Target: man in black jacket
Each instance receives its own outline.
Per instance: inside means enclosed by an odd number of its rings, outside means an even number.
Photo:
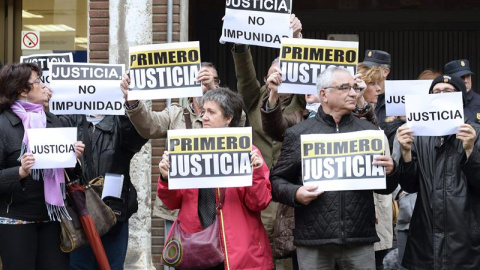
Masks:
[[[306,120],[288,129],[286,133],[279,160],[272,173],[273,199],[283,203],[295,207],[295,218],[294,243],[297,247],[297,255],[300,269],[334,269],[335,264],[339,264],[342,269],[375,269],[375,263],[373,243],[379,241],[375,228],[375,211],[372,190],[344,191],[333,191],[329,192],[315,191],[316,187],[303,186],[301,174],[301,159],[300,134],[321,134],[350,132],[364,130],[377,130],[376,126],[364,120],[355,117],[351,112],[355,109],[357,92],[361,90],[355,83],[354,79],[346,69],[340,68],[329,68],[320,74],[317,81],[317,87],[321,101],[321,105],[315,117]],[[375,191],[384,194],[391,193],[399,183],[394,175],[394,163],[387,152],[387,156],[378,156],[372,164],[385,167],[387,176],[387,189]]]

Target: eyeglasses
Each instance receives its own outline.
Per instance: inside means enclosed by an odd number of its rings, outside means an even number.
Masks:
[[[455,89],[451,88],[445,88],[443,89],[433,89],[432,92],[433,94],[446,93],[450,93],[455,92]]]
[[[360,92],[364,89],[362,88],[361,88],[356,84],[351,85],[346,83],[337,86],[333,86],[325,87],[325,89],[333,88],[334,89],[340,90],[346,92],[350,91],[352,89],[356,92]]]
[[[30,82],[28,83],[30,86],[35,84],[39,84],[43,83],[39,77],[38,79],[33,82]]]
[[[215,77],[213,78],[215,83],[220,84],[221,80],[220,81],[219,77]]]

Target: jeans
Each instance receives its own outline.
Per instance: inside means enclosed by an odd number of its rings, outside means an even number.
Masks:
[[[113,235],[108,233],[101,238],[110,266],[112,270],[123,270],[128,244],[129,230],[128,221],[123,223],[123,224],[119,234]],[[90,245],[87,245],[71,253],[70,262],[70,270],[99,270],[98,266]]]

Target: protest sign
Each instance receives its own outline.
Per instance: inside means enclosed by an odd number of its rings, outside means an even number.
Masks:
[[[37,129],[28,129],[26,130],[28,137],[29,145],[28,145],[30,152],[34,155],[35,163],[32,169],[66,168],[70,168],[75,167],[76,161],[76,155],[75,153],[74,144],[77,140],[77,128],[39,128]]]
[[[108,64],[70,63],[51,63],[51,72],[53,95],[49,102],[49,108],[51,113],[58,114],[93,114],[116,115],[124,115],[125,111],[123,104],[124,102],[123,94],[120,88],[121,79],[125,69],[124,65]]]
[[[169,189],[204,188],[252,186],[252,169],[250,159],[250,153],[252,148],[251,137],[252,131],[251,127],[241,128],[233,128],[215,128],[180,130],[168,130],[168,144],[167,148],[170,153],[169,157],[170,161],[169,180]]]
[[[183,43],[174,43],[138,46],[130,47],[130,71],[129,75],[131,80],[128,98],[130,100],[163,99],[171,98],[194,97],[202,96],[201,84],[197,80],[197,75],[201,66],[199,46],[199,42],[185,42]]]
[[[33,63],[38,65],[42,70],[42,74],[41,79],[43,83],[50,85],[51,80],[50,77],[50,63],[69,63],[73,62],[73,57],[72,53],[59,53],[57,54],[37,54],[26,56],[20,56],[20,63]]]
[[[292,0],[227,0],[224,20],[220,42],[223,43],[228,42],[262,46],[267,47],[280,48],[281,38],[292,37],[292,31],[290,28],[290,17],[292,4]]]
[[[463,98],[461,92],[456,92],[452,93],[435,94],[423,95],[405,95],[405,105],[407,120],[407,126],[414,131],[413,135],[420,136],[441,136],[453,134],[456,134],[460,125],[464,123]]]
[[[385,80],[385,94],[386,116],[405,116],[405,95],[427,95],[431,84],[433,80],[397,80],[393,81],[389,80]]]
[[[282,71],[282,83],[278,89],[278,93],[309,94],[318,94],[316,87],[316,83],[318,75],[330,66],[345,67],[353,76],[356,72],[356,67],[358,60],[358,42],[349,42],[322,40],[285,38],[282,43],[280,58],[280,67]]]
[[[368,130],[363,131],[345,133],[325,134],[309,134],[301,135],[302,178],[305,186],[317,186],[318,190],[325,191],[357,190],[380,189],[386,189],[385,167],[373,165],[374,157],[384,154],[384,133],[380,130]]]

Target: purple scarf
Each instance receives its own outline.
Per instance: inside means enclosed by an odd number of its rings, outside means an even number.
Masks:
[[[62,216],[70,218],[64,204],[63,197],[64,199],[64,192],[65,180],[63,168],[59,168],[55,169],[32,169],[32,176],[34,180],[39,180],[41,173],[43,176],[45,201],[50,219],[60,221]],[[22,121],[25,131],[22,143],[20,155],[18,159],[20,161],[24,153],[30,153],[27,134],[26,130],[36,128],[46,128],[46,115],[43,109],[43,104],[38,104],[17,100],[11,107],[12,110]]]

